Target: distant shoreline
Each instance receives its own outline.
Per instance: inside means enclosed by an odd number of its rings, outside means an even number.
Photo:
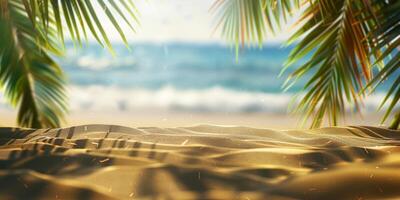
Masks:
[[[204,124],[230,126],[242,126],[258,128],[267,128],[283,130],[290,129],[297,129],[301,128],[298,124],[300,117],[282,114],[250,113],[203,113],[181,112],[177,112],[154,110],[135,110],[137,111],[124,112],[118,111],[110,112],[100,111],[96,112],[80,111],[70,112],[66,119],[68,123],[64,123],[62,127],[65,127],[88,124],[112,124],[133,127],[144,127],[148,126],[155,127],[184,127]],[[372,126],[379,126],[382,115],[376,114],[366,114],[363,118],[356,116],[347,118],[346,123],[339,124],[341,126],[355,126],[359,125]],[[0,126],[5,127],[15,127],[16,112],[4,110],[0,110]],[[308,128],[307,126],[302,128]]]

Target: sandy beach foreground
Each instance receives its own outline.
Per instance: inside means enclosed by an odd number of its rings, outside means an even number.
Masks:
[[[43,129],[39,130],[7,128],[0,128],[0,196],[4,199],[241,199],[245,200],[266,199],[389,199],[400,198],[400,173],[400,132],[374,127],[343,127],[302,130],[279,131],[270,129],[259,129],[243,127],[200,126],[176,128],[140,127],[134,128],[112,125],[85,125],[59,129]]]

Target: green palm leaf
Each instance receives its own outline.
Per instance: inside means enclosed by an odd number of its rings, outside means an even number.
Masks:
[[[305,10],[299,23],[303,25],[288,41],[295,41],[299,38],[302,38],[291,53],[286,66],[290,66],[306,56],[312,54],[311,58],[304,64],[299,67],[289,78],[297,80],[308,73],[313,73],[312,77],[307,83],[304,88],[307,92],[304,98],[302,98],[296,110],[304,114],[305,119],[312,118],[312,122],[311,127],[320,127],[325,118],[330,125],[338,125],[339,119],[349,110],[360,111],[360,105],[364,94],[362,89],[372,77],[371,64],[370,58],[372,46],[365,40],[366,34],[376,22],[372,17],[369,21],[362,19],[365,17],[357,13],[362,13],[371,16],[374,14],[367,11],[368,6],[360,1],[345,0],[329,1],[320,0],[310,4]]]
[[[385,74],[393,74],[398,68],[398,56],[394,57],[389,63],[382,62],[399,44],[399,32],[398,23],[400,19],[398,1],[390,1],[340,0],[306,0],[302,1],[292,0],[216,0],[215,7],[221,8],[219,17],[222,25],[222,34],[229,42],[233,42],[238,49],[240,43],[257,41],[261,45],[268,30],[273,32],[281,26],[281,22],[286,22],[288,17],[296,10],[300,10],[302,15],[295,25],[299,27],[289,40],[288,44],[297,43],[288,60],[284,69],[293,65],[303,59],[308,59],[289,76],[286,87],[291,86],[297,80],[302,79],[307,73],[312,75],[304,87],[306,93],[300,101],[295,111],[303,113],[305,119],[312,119],[311,127],[320,127],[326,119],[331,125],[337,125],[346,112],[360,111],[361,103],[365,94],[365,88],[370,81],[377,82],[386,78]],[[388,109],[389,114],[395,106],[399,98],[397,80],[388,94],[394,96],[393,100]],[[372,72],[373,61],[385,66],[376,77]],[[246,36],[246,33],[258,33],[253,36]],[[391,8],[391,10],[381,9],[384,7]],[[247,26],[243,24],[254,24],[254,26]],[[264,16],[260,19],[254,16]]]
[[[375,51],[381,51],[383,48],[383,52],[376,62],[378,62],[386,60],[386,63],[380,71],[372,80],[369,85],[370,86],[376,87],[384,81],[393,80],[392,86],[387,93],[381,105],[388,104],[388,107],[382,121],[384,123],[392,112],[395,115],[389,128],[398,129],[400,126],[400,110],[398,110],[396,114],[394,109],[399,102],[400,98],[400,54],[399,50],[400,44],[400,23],[399,25],[400,17],[400,1],[389,1],[386,3],[381,3],[379,19],[381,23],[379,27],[375,30],[371,40],[377,43],[376,44]],[[392,100],[389,102],[391,96]]]
[[[127,42],[124,32],[117,21],[116,17],[120,16],[127,25],[133,30],[133,22],[138,23],[137,10],[132,0],[124,0],[116,1],[112,0],[108,1],[100,0],[95,1],[91,0],[70,0],[66,1],[62,0],[41,0],[35,1],[23,0],[25,10],[28,14],[34,27],[39,23],[44,25],[42,27],[45,32],[53,26],[57,27],[57,32],[59,33],[59,37],[62,41],[64,36],[63,21],[67,26],[70,34],[73,40],[75,40],[81,43],[82,33],[85,38],[87,37],[87,32],[90,32],[93,36],[100,44],[104,44],[108,49],[112,51],[112,47],[108,37],[98,17],[98,13],[104,13],[118,32],[125,43]],[[123,11],[127,11],[128,15],[132,17],[130,21]],[[95,9],[94,4],[96,1],[100,9]],[[49,16],[54,16],[52,20]]]
[[[60,126],[60,123],[66,111],[66,100],[64,88],[64,80],[62,72],[58,66],[49,56],[47,52],[50,52],[55,55],[60,55],[60,52],[55,44],[47,40],[42,33],[37,31],[30,22],[22,7],[16,2],[12,2],[8,4],[8,11],[7,15],[2,15],[0,22],[0,82],[5,91],[5,95],[12,105],[19,107],[18,117],[17,121],[19,125],[38,128],[43,127],[55,127]],[[55,34],[54,30],[48,28],[48,34]],[[44,24],[37,24],[38,28]]]
[[[283,0],[279,1],[273,0],[216,0],[211,9],[213,11],[217,11],[218,18],[217,28],[221,25],[221,33],[223,37],[225,37],[228,42],[235,44],[236,55],[237,57],[240,43],[243,47],[245,42],[258,44],[260,48],[264,40],[267,36],[267,30],[274,32],[278,29],[282,21],[285,22],[290,15],[292,10],[299,7],[299,0]]]
[[[63,52],[61,47],[64,42],[65,29],[69,31],[72,39],[80,44],[83,38],[87,39],[89,32],[101,44],[112,50],[111,44],[105,31],[97,15],[101,12],[105,14],[119,33],[126,45],[127,41],[123,31],[117,21],[117,16],[121,17],[133,31],[133,22],[137,22],[137,10],[132,0],[109,1],[97,0],[97,4],[102,9],[95,9],[95,1],[87,0],[0,0],[0,87],[5,91],[5,96],[11,104],[19,109],[17,122],[21,126],[40,128],[41,127],[59,127],[67,110],[67,99],[65,93],[65,79],[62,71],[50,56],[61,56]],[[134,20],[129,20],[124,11]]]

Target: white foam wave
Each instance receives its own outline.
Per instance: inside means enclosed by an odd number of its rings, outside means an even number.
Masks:
[[[122,57],[117,59],[117,58],[110,57],[110,55],[102,56],[98,56],[90,54],[89,54],[78,57],[76,61],[78,67],[84,68],[92,70],[101,70],[114,67],[125,66],[131,66],[135,64],[135,60],[130,57]]]
[[[78,86],[73,86],[69,88],[71,110],[85,110],[102,111],[115,110],[126,111],[138,109],[146,109],[181,110],[199,112],[256,112],[279,113],[286,113],[293,94],[285,93],[268,93],[241,91],[235,91],[220,87],[214,87],[206,89],[196,90],[192,89],[188,90],[183,90],[177,89],[171,86],[166,86],[156,90],[152,90],[140,88],[121,88],[113,86],[88,86],[84,87]],[[385,94],[376,94],[371,96],[364,101],[364,112],[375,112]]]
[[[156,90],[152,90],[140,88],[122,88],[114,86],[102,86],[96,85],[94,86],[72,86],[68,88],[70,109],[72,111],[117,111],[144,110],[148,109],[155,110],[188,111],[195,112],[239,112],[244,113],[253,112],[276,113],[287,113],[289,104],[291,102],[293,94],[287,93],[267,93],[230,90],[222,87],[213,87],[208,89],[196,90],[180,90],[170,86],[166,86]],[[363,113],[376,112],[385,95],[384,93],[377,93],[366,98],[364,102]],[[12,109],[4,97],[0,92],[0,108],[8,110]]]
[[[97,70],[104,69],[111,66],[112,62],[111,63],[110,59],[102,57],[94,57],[90,55],[86,55],[81,57],[77,60],[78,67],[79,66],[83,68],[86,68],[94,70]]]
[[[202,90],[179,90],[170,86],[166,86],[157,90],[139,89],[126,89],[110,86],[106,87],[102,86],[77,87],[75,86],[70,88],[71,106],[71,110],[126,110],[147,108],[162,109],[201,111],[230,112],[252,112],[265,111],[280,112],[285,109],[290,99],[291,94],[273,94],[250,92],[242,92],[229,90],[219,87],[215,87]]]

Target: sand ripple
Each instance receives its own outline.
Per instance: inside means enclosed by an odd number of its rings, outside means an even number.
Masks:
[[[263,199],[391,199],[400,198],[400,172],[400,132],[374,127],[359,127],[327,128],[311,130],[293,130],[283,131],[237,127],[201,126],[165,129],[153,127],[132,128],[106,125],[89,125],[60,129],[24,129],[0,128],[0,199],[242,199],[246,200]]]

